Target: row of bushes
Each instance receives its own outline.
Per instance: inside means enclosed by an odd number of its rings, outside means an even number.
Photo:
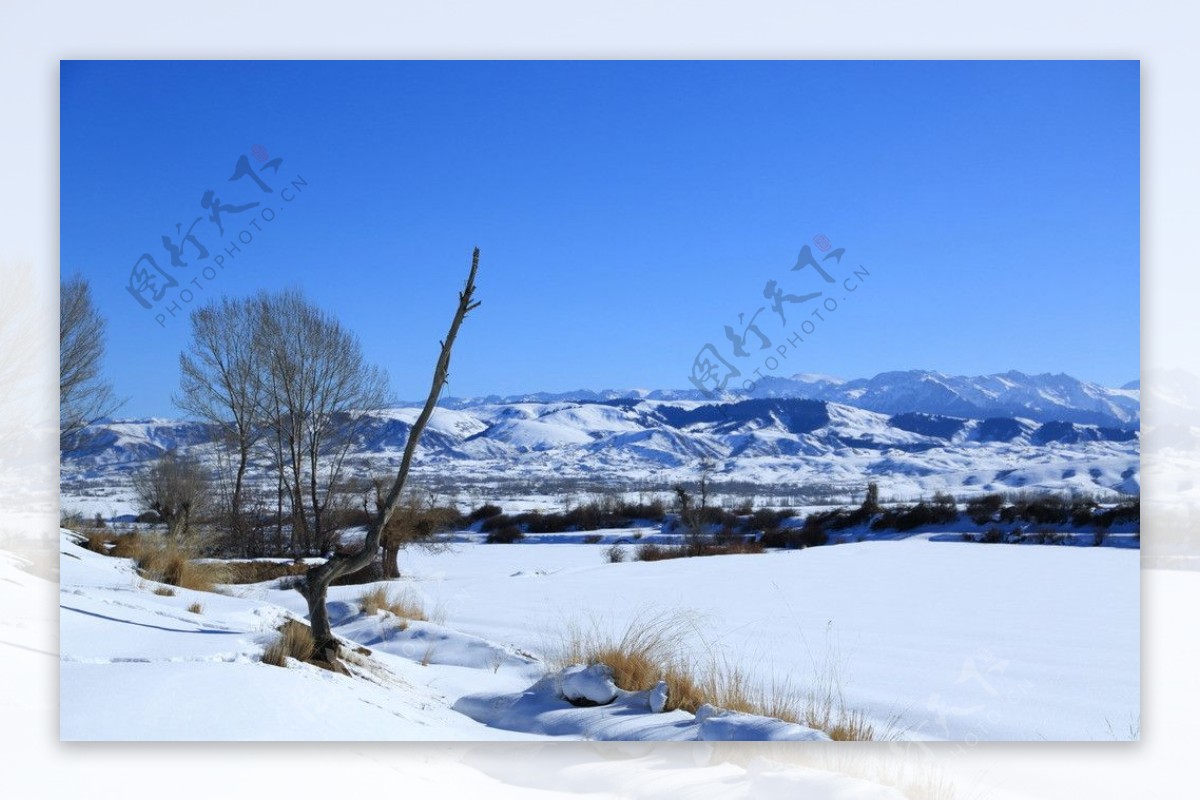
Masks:
[[[1007,534],[998,526],[992,526],[980,534],[962,533],[963,542],[970,542],[996,544],[1001,543],[1064,545],[1070,545],[1078,542],[1077,536],[1069,533],[1047,529],[1029,532],[1016,528]],[[1108,536],[1105,528],[1098,528],[1092,533],[1090,544],[1097,547],[1104,544]]]
[[[930,502],[922,501],[913,506],[897,506],[886,509],[871,521],[870,529],[874,531],[893,529],[899,531],[909,531],[922,526],[939,525],[955,522],[959,516],[954,498],[947,493],[936,493]]]
[[[633,560],[649,562],[688,557],[739,554],[755,554],[762,553],[765,546],[759,541],[740,540],[722,542],[718,541],[686,543],[677,545],[664,545],[653,543],[642,543],[633,550]],[[613,545],[605,551],[606,559],[611,562],[620,562],[625,560],[625,552],[621,545]]]
[[[1037,525],[1065,525],[1069,523],[1077,528],[1087,527],[1108,528],[1115,524],[1140,521],[1140,500],[1127,501],[1101,511],[1098,503],[1088,498],[1071,498],[1054,495],[1041,495],[1027,498],[1019,497],[1007,503],[1001,494],[989,494],[970,500],[966,505],[966,512],[972,521],[979,525],[995,522],[1011,524],[1021,522]]]
[[[800,527],[785,527],[784,521],[794,516],[793,510],[758,509],[741,516],[716,507],[696,510],[698,522],[705,528],[705,536],[693,538],[711,545],[750,539],[770,548],[800,548],[827,544],[830,533],[868,524],[872,531],[894,530],[901,532],[956,522],[960,516],[958,503],[950,493],[938,492],[928,501],[882,508],[871,494],[859,508],[843,508],[811,513]],[[1141,501],[1133,500],[1103,510],[1092,500],[1050,495],[1019,497],[1008,502],[998,493],[972,499],[966,503],[966,515],[978,526],[993,522],[1045,526],[1068,524],[1105,530],[1116,524],[1139,521]],[[487,542],[517,542],[527,534],[625,527],[637,520],[664,520],[666,512],[658,502],[647,505],[626,504],[617,512],[602,513],[596,503],[561,514],[532,512],[505,516],[497,506],[482,506],[466,518],[483,521],[480,529],[488,533]],[[676,531],[683,523],[672,518],[667,527]]]
[[[473,511],[463,519],[464,527],[479,522],[481,531],[489,534],[513,527],[530,534],[558,533],[576,531],[591,531],[610,528],[627,528],[641,521],[659,523],[665,519],[666,511],[663,502],[656,500],[649,503],[626,503],[604,504],[594,502],[580,505],[561,513],[554,512],[546,513],[534,511],[510,515],[504,513],[500,507],[488,504]]]

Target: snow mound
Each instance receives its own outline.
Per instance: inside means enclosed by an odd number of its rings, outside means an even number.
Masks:
[[[561,672],[559,685],[561,697],[576,706],[585,706],[606,705],[615,700],[619,691],[612,679],[614,672],[606,665],[599,664],[590,666],[578,665],[570,666]]]
[[[818,730],[772,718],[724,710],[705,704],[697,710],[695,717],[698,724],[700,741],[828,741],[832,738]]]
[[[456,711],[490,727],[512,731],[591,740],[724,741],[829,741],[829,737],[823,732],[777,719],[719,709],[708,705],[702,706],[695,715],[681,710],[662,712],[666,699],[665,682],[648,691],[628,692],[611,685],[611,671],[604,665],[576,665],[540,679],[523,692],[510,694],[475,694],[462,697],[452,706]],[[577,706],[567,697],[586,691],[594,697],[603,697],[611,686],[612,698],[601,705]]]

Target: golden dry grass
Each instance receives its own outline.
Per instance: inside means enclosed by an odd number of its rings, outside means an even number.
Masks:
[[[78,532],[86,539],[84,546],[89,550],[98,553],[106,555],[110,554],[110,548],[115,538],[111,532],[97,529],[85,529]]]
[[[203,535],[197,535],[175,542],[162,535],[139,533],[118,533],[93,529],[81,532],[86,538],[85,547],[98,553],[133,560],[144,578],[166,584],[201,591],[215,591],[217,584],[246,584],[267,581],[286,576],[303,575],[309,567],[301,562],[281,562],[246,560],[221,561],[215,560],[198,560],[202,551]]]
[[[376,586],[372,589],[365,591],[358,599],[364,615],[375,615],[382,609],[405,621],[414,620],[427,620],[427,614],[422,604],[405,592],[395,595],[385,586]]]
[[[217,585],[228,582],[229,572],[224,563],[213,561],[197,561],[202,548],[199,537],[176,541],[160,535],[135,533],[129,534],[109,534],[100,530],[87,533],[87,547],[94,551],[115,557],[132,559],[144,579],[186,589],[209,592],[215,591]]]
[[[201,614],[203,611],[203,605],[198,602],[193,602],[188,606],[187,611],[196,614]]]
[[[704,704],[732,711],[776,718],[826,732],[833,740],[858,741],[878,739],[876,730],[863,714],[846,707],[835,670],[829,668],[829,661],[811,688],[804,690],[787,683],[763,687],[752,681],[745,670],[711,656],[704,665],[686,657],[689,634],[697,630],[696,622],[678,614],[635,618],[618,637],[603,632],[594,626],[588,632],[578,627],[571,629],[556,662],[561,667],[573,664],[605,664],[612,670],[614,683],[625,691],[651,690],[660,680],[668,683],[667,711],[678,709],[694,713]]]
[[[274,580],[280,577],[302,575],[307,571],[308,566],[302,562],[280,562],[245,560],[233,560],[223,562],[228,578],[222,583],[233,584],[248,584]]]
[[[265,650],[261,661],[266,664],[282,667],[286,666],[286,659],[290,657],[304,663],[313,657],[315,645],[310,627],[296,620],[288,620],[279,630],[279,637]]]
[[[213,592],[218,584],[224,583],[227,575],[224,565],[218,562],[201,562],[194,559],[194,552],[185,545],[166,542],[154,542],[147,539],[144,546],[133,559],[144,577],[158,582],[196,591]]]

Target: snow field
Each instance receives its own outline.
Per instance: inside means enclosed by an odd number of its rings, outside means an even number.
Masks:
[[[575,631],[618,639],[630,625],[665,619],[675,626],[681,655],[701,673],[715,665],[736,668],[738,679],[771,695],[826,698],[862,714],[880,736],[960,740],[1107,739],[1126,737],[1139,729],[1138,552],[1124,549],[1027,547],[913,540],[849,544],[787,552],[609,564],[601,544],[456,545],[440,552],[408,550],[399,557],[403,579],[390,585],[424,607],[430,620],[404,621],[385,611],[365,616],[357,599],[373,586],[330,588],[331,617],[338,635],[370,652],[352,657],[350,678],[294,662],[285,670],[258,661],[283,620],[307,613],[299,593],[264,584],[229,587],[229,595],[181,591],[162,597],[124,561],[87,552],[64,538],[61,610],[63,739],[503,739],[551,736],[590,739],[799,739],[823,736],[807,728],[751,716],[652,712],[654,691],[618,693],[613,705],[579,708],[562,699],[563,676],[555,673]]]

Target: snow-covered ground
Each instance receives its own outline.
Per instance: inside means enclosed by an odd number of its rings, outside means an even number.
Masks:
[[[696,664],[734,663],[760,685],[804,692],[811,686],[831,687],[882,731],[901,738],[962,740],[1127,739],[1139,729],[1138,552],[1124,549],[1006,546],[910,540],[848,544],[796,551],[661,561],[608,563],[603,544],[458,545],[438,552],[411,550],[400,555],[404,578],[391,585],[423,603],[432,621],[402,624],[385,614],[364,616],[356,601],[363,587],[333,587],[330,596],[335,633],[371,652],[352,656],[350,678],[297,663],[281,669],[258,661],[283,619],[306,614],[300,594],[266,584],[231,587],[226,595],[179,590],[172,596],[157,595],[128,562],[88,552],[63,535],[61,575],[61,734],[64,739],[367,739],[374,740],[609,739],[806,739],[822,736],[806,728],[748,716],[652,712],[652,693],[621,693],[613,705],[581,708],[562,701],[562,682],[549,665],[572,629],[620,632],[630,622],[669,619],[684,632]]]
[[[399,563],[430,605],[441,609],[449,627],[541,653],[551,653],[566,630],[580,626],[619,631],[631,620],[666,614],[694,627],[694,653],[699,664],[713,656],[733,660],[767,686],[783,683],[802,688],[833,675],[848,704],[901,737],[965,740],[1110,739],[1137,725],[1139,698],[1138,553],[1132,550],[978,545],[916,538],[894,542],[871,542],[762,554],[608,564],[601,545],[528,545],[458,546],[454,553],[404,552]]]

